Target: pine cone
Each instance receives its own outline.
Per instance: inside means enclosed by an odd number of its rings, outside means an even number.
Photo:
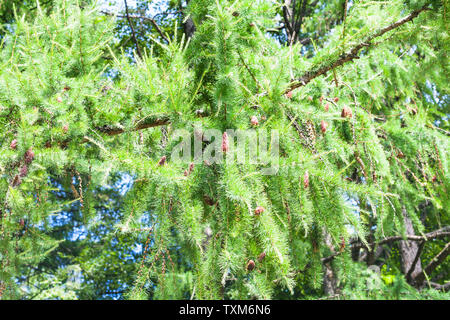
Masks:
[[[206,195],[204,195],[203,198],[204,201],[207,205],[212,206],[215,204],[214,200],[208,196]]]
[[[252,271],[255,267],[255,262],[253,260],[249,260],[247,264],[246,268],[248,271]]]
[[[286,93],[286,97],[290,99],[291,99],[293,94],[292,91],[290,91]]]
[[[167,156],[164,156],[159,160],[158,165],[162,166],[165,165],[166,157]]]
[[[26,164],[30,164],[33,160],[35,155],[33,151],[32,152],[32,147],[30,147],[26,152],[24,156],[24,159]]]
[[[265,211],[265,208],[261,206],[258,206],[254,211],[255,215],[258,216],[263,212]]]
[[[225,152],[229,151],[229,143],[228,136],[226,132],[223,133],[222,142],[222,151]]]
[[[303,178],[303,184],[305,189],[309,187],[309,173],[310,172],[306,171]]]
[[[328,123],[323,120],[321,122],[321,129],[322,133],[325,133],[327,129],[328,125]]]
[[[266,255],[265,251],[264,253],[263,251],[258,257],[258,261],[261,262],[262,262]]]
[[[14,187],[19,186],[22,182],[21,177],[20,179],[19,175],[16,175],[13,180],[12,185],[11,183],[12,187]]]
[[[18,141],[15,139],[13,140],[12,140],[10,144],[10,148],[14,150],[17,148]]]
[[[341,113],[341,117],[346,118],[351,118],[352,116],[352,112],[350,108],[346,106],[343,107],[345,108],[343,108]]]
[[[24,166],[20,168],[19,172],[19,176],[21,177],[25,177],[26,176],[28,172],[28,169],[27,165],[24,165]]]

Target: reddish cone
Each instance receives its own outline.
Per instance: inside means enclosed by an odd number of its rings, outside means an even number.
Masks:
[[[246,268],[248,271],[252,271],[255,267],[255,262],[253,260],[249,260],[247,264]]]
[[[267,253],[263,252],[259,255],[258,260],[259,262],[263,262],[261,261],[265,258],[266,254]]]
[[[222,150],[223,152],[227,152],[229,149],[229,145],[228,136],[226,132],[223,133],[222,142]]]
[[[329,103],[326,103],[324,107],[325,111],[328,112],[329,110],[329,105],[330,107]]]
[[[258,126],[259,122],[258,123],[258,118],[256,116],[252,116],[251,119],[251,124],[254,126]]]
[[[10,146],[11,149],[16,149],[18,143],[19,142],[15,139],[11,141]]]
[[[309,187],[309,175],[308,171],[306,171],[303,178],[303,184],[305,189]]]
[[[263,212],[265,211],[265,208],[261,206],[258,206],[254,211],[255,215],[258,216]]]
[[[327,129],[328,125],[328,123],[323,120],[321,122],[321,129],[322,133],[325,133]]]
[[[26,164],[30,164],[33,160],[35,155],[33,151],[32,152],[32,147],[30,147],[26,152],[24,156],[24,159]]]
[[[20,177],[18,176],[20,175],[16,175],[13,180],[12,184],[12,188],[13,187],[19,186],[22,182]]]
[[[21,177],[25,177],[26,176],[28,172],[28,169],[27,165],[24,165],[24,166],[20,168],[19,172],[19,176]]]
[[[339,100],[338,96],[337,98],[336,96],[333,100],[335,100],[333,101],[337,103]]]
[[[292,91],[290,91],[286,93],[286,97],[290,99],[291,99],[293,94]]]
[[[165,165],[166,157],[167,156],[164,156],[159,160],[158,165],[163,166],[161,165]]]
[[[56,100],[58,101],[56,102],[62,103],[63,101],[62,97],[58,96]]]
[[[347,106],[343,106],[345,107],[343,108],[341,113],[341,117],[346,118],[350,118],[352,117],[352,113],[351,109]]]

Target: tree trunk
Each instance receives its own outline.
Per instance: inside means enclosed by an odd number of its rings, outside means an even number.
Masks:
[[[333,270],[330,262],[326,263],[324,263],[324,268],[323,285],[324,293],[329,296],[331,295],[335,295],[337,292],[337,278],[334,271]],[[324,230],[323,235],[324,233],[324,237],[325,243],[330,249],[332,253],[335,253],[332,243],[332,240],[330,235]]]
[[[415,256],[420,255],[419,249],[419,245],[416,241],[400,240],[399,244],[401,259],[401,264],[402,272],[406,275],[410,275],[407,280],[409,282],[422,272],[422,268],[420,258]],[[403,216],[407,235],[415,235],[414,230],[411,219],[407,215],[406,209],[403,207],[402,212]],[[411,271],[411,266],[413,268]]]

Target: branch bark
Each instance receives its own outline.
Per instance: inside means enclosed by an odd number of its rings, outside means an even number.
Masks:
[[[444,248],[434,257],[431,261],[413,280],[418,286],[422,285],[426,277],[426,275],[430,275],[446,258],[450,253],[450,242],[448,242]]]
[[[118,17],[117,18],[133,19],[142,20],[150,22],[154,27],[155,29],[163,39],[167,42],[169,42],[169,40],[164,34],[159,26],[155,20],[155,19],[148,17],[144,16],[128,15],[116,15],[110,12],[105,11],[101,11],[101,13],[106,15]]]
[[[385,238],[377,242],[368,243],[369,247],[373,247],[376,245],[380,245],[394,242],[403,240],[418,241],[427,241],[435,239],[449,237],[450,235],[450,226],[445,227],[428,233],[423,236],[411,235],[407,235],[405,239],[401,236],[394,236]],[[360,249],[366,246],[358,240],[355,240],[350,243],[352,249]],[[323,263],[329,262],[337,256],[342,253],[338,252],[334,254],[321,259]]]
[[[380,30],[371,36],[364,42],[357,45],[348,53],[341,55],[339,59],[330,66],[325,66],[321,67],[315,71],[311,71],[307,72],[293,83],[290,86],[283,94],[287,93],[290,91],[305,85],[315,78],[327,73],[328,71],[354,59],[359,58],[357,54],[360,49],[364,47],[369,46],[368,42],[412,20],[424,11],[429,10],[429,8],[425,6],[420,9],[413,12],[407,16],[392,24]],[[152,127],[164,125],[168,124],[170,122],[168,118],[168,119],[151,121],[145,125],[141,126],[137,126],[134,130],[139,130]],[[120,128],[104,127],[96,129],[110,135],[115,135],[125,132]],[[139,18],[151,21],[154,19],[144,17],[139,17],[129,16],[130,19],[135,18]],[[112,13],[106,12],[101,12],[108,15],[113,15]],[[165,36],[159,31],[162,37],[167,40]],[[195,31],[195,27],[190,31]],[[399,238],[393,241],[402,239]],[[418,239],[422,241],[422,238]],[[413,241],[418,241],[417,239]]]
[[[140,50],[138,42],[135,31],[133,25],[133,24],[129,16],[129,12],[128,7],[127,0],[124,0],[125,7],[126,13],[126,17],[132,32],[132,37],[134,42],[135,42],[137,53],[140,59],[141,57],[142,59],[142,54]]]
[[[371,45],[371,41],[400,26],[412,20],[418,16],[422,11],[430,10],[428,6],[425,6],[420,9],[414,11],[405,17],[392,24],[381,29],[377,32],[368,37],[362,42],[353,47],[350,51],[339,56],[337,60],[331,64],[328,64],[321,66],[315,70],[307,72],[290,85],[288,89],[284,92],[286,93],[300,87],[304,86],[314,79],[322,75],[325,75],[327,72],[344,64],[347,62],[352,61],[359,58],[358,52],[363,48]]]
[[[422,271],[420,259],[419,246],[417,242],[405,240],[401,240],[399,243],[400,254],[401,258],[401,267],[404,274],[406,275],[410,273],[412,279],[413,278]],[[408,215],[405,207],[403,207],[402,212],[407,235],[414,235],[414,230],[412,222]],[[419,260],[415,263],[413,262],[417,259]]]

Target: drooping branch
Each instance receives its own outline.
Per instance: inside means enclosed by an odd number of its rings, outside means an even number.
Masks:
[[[132,131],[136,131],[153,127],[155,127],[169,124],[170,120],[169,116],[165,115],[160,115],[162,116],[154,117],[148,117],[144,119],[137,122],[132,130]],[[102,126],[104,127],[99,127],[95,129],[110,136],[117,135],[122,133],[126,131],[123,127],[107,126]]]
[[[166,125],[170,123],[170,117],[167,115],[158,115],[160,116],[149,117],[142,119],[135,123],[135,124],[131,131],[136,131],[154,127]],[[113,126],[105,125],[100,127],[96,127],[95,130],[107,135],[112,136],[116,135],[121,134],[127,131],[125,128],[119,125]],[[82,140],[82,144],[90,141],[86,138]]]
[[[450,242],[448,242],[444,248],[439,252],[423,270],[422,272],[417,275],[414,279],[415,283],[419,285],[422,284],[426,277],[426,275],[428,275],[432,273],[446,258],[450,253]]]
[[[285,92],[286,93],[300,87],[304,86],[314,79],[322,75],[324,75],[329,71],[338,67],[348,62],[359,58],[358,54],[361,49],[365,47],[369,47],[371,45],[371,41],[400,26],[414,19],[422,12],[431,9],[427,6],[425,6],[420,9],[414,11],[407,16],[390,25],[385,27],[381,29],[377,32],[371,35],[366,39],[355,46],[348,52],[340,55],[337,60],[330,64],[318,67],[317,69],[311,71],[307,71],[304,75],[294,81]]]
[[[430,284],[434,289],[438,290],[449,291],[450,289],[450,282],[447,283],[443,285],[437,284],[439,283],[430,282]]]
[[[363,42],[357,45],[347,53],[342,54],[333,64],[321,67],[314,71],[308,71],[301,77],[291,84],[289,88],[283,93],[287,93],[292,90],[306,85],[313,79],[325,74],[329,71],[350,61],[359,58],[358,54],[359,50],[370,45],[370,41],[412,20],[424,11],[429,10],[428,6],[424,6],[405,17],[390,25],[383,28],[374,34],[370,36]],[[163,119],[158,119],[149,122],[144,125],[137,126],[134,130],[139,130],[169,124],[169,118],[165,118]],[[114,128],[110,126],[96,129],[109,135],[116,135],[124,132],[124,128]],[[144,19],[152,22],[162,37],[168,41],[159,28],[158,29],[156,23],[153,19],[146,17],[141,17],[129,16],[130,19],[136,18],[137,19]],[[110,15],[114,15],[114,14],[107,12],[101,12]],[[401,240],[399,238],[393,241]],[[117,16],[121,18],[125,16]]]
[[[373,242],[368,244],[369,248],[372,248],[376,246],[403,240],[418,241],[427,241],[435,239],[449,237],[450,235],[450,226],[445,227],[428,233],[423,236],[412,235],[408,235],[404,238],[401,236],[393,236],[385,238],[377,242]],[[354,240],[350,243],[352,249],[360,249],[366,246],[358,240]],[[341,254],[341,251],[334,254],[324,258],[322,258],[321,262],[325,263],[329,262],[337,256]]]

